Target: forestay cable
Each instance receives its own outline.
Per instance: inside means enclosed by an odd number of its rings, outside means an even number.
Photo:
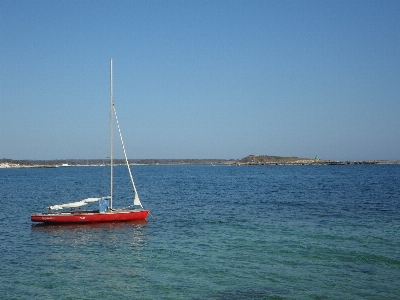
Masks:
[[[113,108],[115,116],[118,129],[121,141],[125,159],[129,173],[131,181],[135,194],[134,201],[134,205],[140,205],[142,208],[143,210],[143,207],[139,199],[139,198],[134,182],[132,174],[130,169],[128,160],[125,149],[121,131],[120,128],[116,111],[115,106],[113,103]]]

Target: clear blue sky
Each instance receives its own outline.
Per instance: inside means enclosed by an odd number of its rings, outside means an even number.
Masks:
[[[400,1],[12,1],[0,0],[0,158],[29,159],[103,158],[109,155],[108,121],[109,111],[109,59],[114,58],[114,98],[129,158],[241,158],[251,154],[310,157],[339,160],[400,159]],[[123,157],[118,149],[117,156]]]

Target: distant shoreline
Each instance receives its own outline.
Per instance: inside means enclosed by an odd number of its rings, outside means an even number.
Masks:
[[[263,165],[267,166],[284,165],[341,165],[384,164],[400,164],[400,160],[395,161],[383,160],[348,161],[335,161],[331,160],[315,159],[292,157],[271,156],[265,155],[250,155],[241,159],[136,159],[128,161],[132,165],[216,165],[239,166],[246,166]],[[0,168],[52,168],[61,167],[84,166],[109,166],[109,161],[105,159],[75,159],[53,160],[24,160],[0,159]],[[121,159],[114,160],[114,165],[125,165],[125,160]]]
[[[62,167],[85,166],[109,166],[110,164],[109,160],[105,159],[75,159],[53,160],[22,160],[4,159],[0,159],[0,168],[55,168]],[[231,165],[237,162],[239,160],[231,159],[161,159],[133,159],[128,161],[130,165],[188,165],[186,164],[194,165],[202,165],[206,164],[215,165]],[[114,159],[114,165],[125,165],[126,163],[124,159]]]

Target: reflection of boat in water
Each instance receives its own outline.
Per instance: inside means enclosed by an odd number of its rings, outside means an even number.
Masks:
[[[133,227],[139,228],[147,225],[149,221],[145,220],[132,220],[134,221],[118,222],[112,222],[90,223],[86,223],[84,224],[80,223],[76,223],[66,224],[63,226],[59,226],[58,224],[50,223],[38,223],[31,226],[32,231],[63,231],[70,230],[70,231],[90,228],[105,229],[130,229]]]
[[[107,245],[115,247],[121,247],[124,245],[139,249],[143,248],[147,239],[148,226],[148,221],[144,220],[137,220],[135,221],[96,223],[72,224],[54,224],[38,223],[31,226],[31,235],[36,239],[44,238],[49,244],[70,245]]]
[[[31,216],[31,221],[36,222],[40,222],[52,224],[65,224],[88,223],[113,222],[123,222],[135,220],[145,220],[150,211],[143,208],[133,179],[125,149],[119,124],[113,98],[112,59],[110,62],[110,141],[111,147],[110,152],[110,164],[111,168],[110,183],[110,196],[104,197],[88,198],[75,202],[51,206],[47,207],[48,211],[43,213],[33,213]],[[114,146],[113,135],[113,131],[114,115],[117,124],[123,151],[131,182],[134,194],[133,204],[125,208],[117,209],[113,209],[113,150]],[[93,202],[98,202],[99,210],[81,210],[81,207]],[[62,209],[72,209],[69,211],[54,212]],[[80,208],[76,212],[74,208]],[[64,164],[61,166],[68,166],[68,164]]]

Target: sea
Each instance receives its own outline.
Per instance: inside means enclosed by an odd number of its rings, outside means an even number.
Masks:
[[[46,211],[45,206],[77,201],[89,197],[107,196],[109,192],[109,171],[107,167],[77,167],[0,169],[0,299],[266,299],[400,299],[400,165],[288,166],[161,165],[135,165],[131,167],[143,207],[152,210],[146,221],[135,222],[76,225],[47,225],[33,224],[30,220],[30,213]],[[114,208],[130,205],[134,200],[127,167],[119,166],[115,168]]]

